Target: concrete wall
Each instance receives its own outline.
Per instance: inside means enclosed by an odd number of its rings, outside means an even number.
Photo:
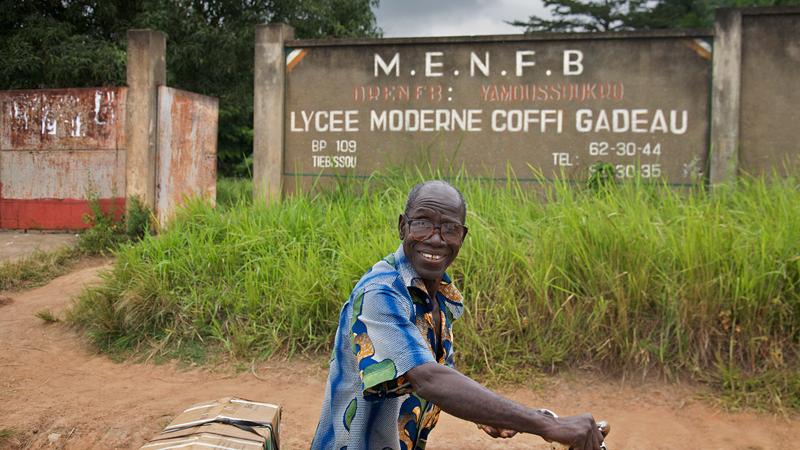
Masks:
[[[286,68],[284,64],[284,49],[286,40],[293,38],[293,29],[285,24],[259,25],[256,30],[254,81],[254,120],[253,157],[253,165],[254,197],[262,201],[270,201],[280,199],[282,191],[284,150],[284,126],[285,82]]]
[[[742,11],[741,38],[741,107],[740,123],[739,168],[741,172],[758,175],[775,171],[780,174],[792,173],[797,174],[800,167],[800,113],[797,108],[800,103],[800,8],[772,8],[768,9],[746,9]]]
[[[155,210],[158,113],[158,87],[166,84],[166,36],[162,31],[146,30],[128,30],[127,35],[128,44],[127,53],[127,82],[129,89],[127,106],[128,124],[126,132],[129,150],[126,178],[129,197],[136,197],[151,210]]]
[[[0,91],[2,110],[0,138],[0,228],[74,229],[87,227],[81,217],[89,212],[88,199],[90,195],[96,196],[104,208],[122,212],[125,202],[125,165],[126,161],[125,130],[126,88],[86,88],[25,91]]]

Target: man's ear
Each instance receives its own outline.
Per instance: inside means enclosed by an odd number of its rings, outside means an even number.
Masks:
[[[398,228],[399,238],[404,241],[405,235],[404,229],[405,221],[405,217],[404,213],[399,215],[398,224]]]

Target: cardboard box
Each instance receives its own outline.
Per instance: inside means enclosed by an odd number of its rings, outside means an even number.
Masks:
[[[237,450],[279,450],[279,432],[281,408],[277,405],[231,397],[193,405],[180,414],[158,435],[139,449],[145,450],[190,449],[207,449],[211,448]]]

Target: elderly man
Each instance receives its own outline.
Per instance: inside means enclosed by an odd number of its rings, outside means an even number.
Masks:
[[[441,410],[474,423],[493,437],[509,437],[518,432],[530,433],[583,450],[599,450],[603,439],[591,415],[554,418],[497,395],[454,369],[452,325],[463,313],[462,297],[444,270],[454,261],[467,234],[465,223],[466,205],[460,192],[446,182],[430,181],[414,187],[409,194],[404,214],[399,215],[398,232],[402,243],[397,250],[376,264],[361,278],[341,311],[321,416],[311,449],[337,450],[384,449],[407,450],[424,449],[429,434],[437,422]]]

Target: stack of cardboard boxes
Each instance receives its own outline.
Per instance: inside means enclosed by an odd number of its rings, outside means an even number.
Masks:
[[[158,435],[148,443],[139,450],[195,449],[206,449],[211,448],[237,450],[279,450],[280,406],[272,404],[251,401],[238,398],[224,398],[217,401],[205,402],[191,406],[180,414]]]

